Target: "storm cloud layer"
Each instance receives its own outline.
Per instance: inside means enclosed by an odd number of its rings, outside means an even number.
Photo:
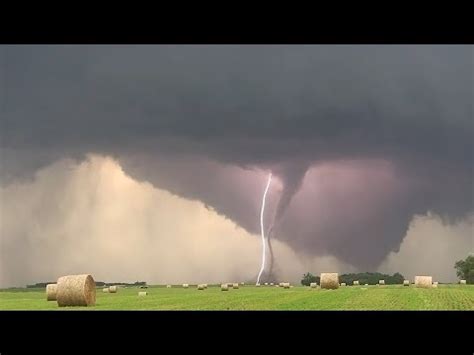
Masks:
[[[82,160],[87,153],[113,156],[130,176],[185,198],[202,201],[252,234],[258,234],[258,212],[264,169],[273,171],[279,183],[270,199],[269,220],[276,214],[280,220],[272,237],[284,242],[300,255],[312,257],[330,255],[361,269],[376,268],[390,252],[397,252],[414,216],[432,211],[451,224],[464,218],[473,210],[473,59],[471,46],[0,46],[0,154],[0,182],[5,186],[30,179],[38,169],[66,157]]]

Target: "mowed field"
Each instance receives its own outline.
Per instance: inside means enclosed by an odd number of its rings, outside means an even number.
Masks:
[[[385,286],[348,286],[333,290],[310,289],[309,287],[297,286],[290,289],[279,288],[272,286],[242,286],[238,289],[221,290],[219,286],[210,286],[205,290],[197,290],[195,286],[184,290],[180,285],[169,288],[158,286],[152,286],[145,290],[136,288],[120,288],[117,293],[103,293],[101,288],[97,289],[96,307],[71,307],[59,308],[56,301],[46,301],[45,291],[41,289],[18,289],[0,290],[0,310],[7,310],[119,310],[474,310],[474,285],[439,285],[438,288],[428,289],[416,288],[412,285],[408,287],[400,285],[387,285]],[[138,291],[148,291],[148,296],[138,297]]]

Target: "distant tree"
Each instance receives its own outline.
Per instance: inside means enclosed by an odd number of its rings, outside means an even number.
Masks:
[[[457,276],[461,279],[465,279],[467,284],[474,284],[474,255],[470,255],[464,260],[460,260],[456,262],[454,267],[456,271]]]
[[[303,275],[303,279],[301,280],[301,284],[305,286],[310,286],[310,284],[315,282],[319,283],[320,279],[320,277],[318,277],[308,272],[309,273],[307,273]]]

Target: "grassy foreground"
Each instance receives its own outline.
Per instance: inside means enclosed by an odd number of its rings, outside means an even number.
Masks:
[[[193,286],[186,290],[177,285],[172,288],[156,287],[150,287],[146,290],[141,290],[137,288],[120,288],[116,294],[103,293],[101,289],[97,289],[97,299],[95,307],[80,307],[58,308],[56,301],[46,302],[45,290],[31,289],[0,290],[0,310],[55,310],[62,309],[117,310],[474,310],[474,285],[439,285],[438,288],[428,289],[416,288],[412,285],[406,288],[400,285],[384,286],[348,286],[333,290],[310,289],[309,287],[294,287],[290,289],[284,289],[270,286],[266,287],[242,286],[237,290],[231,289],[226,292],[221,291],[219,286],[210,286],[207,290],[199,291]],[[144,297],[137,297],[138,291],[147,291],[148,295]]]

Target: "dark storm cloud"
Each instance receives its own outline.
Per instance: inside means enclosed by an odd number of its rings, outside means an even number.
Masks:
[[[6,181],[56,159],[58,155],[77,156],[89,152],[106,153],[118,157],[127,172],[185,196],[203,200],[253,232],[257,230],[253,219],[254,209],[246,209],[244,201],[230,200],[219,187],[208,182],[205,174],[196,178],[200,183],[190,185],[183,175],[192,176],[196,169],[183,163],[179,168],[165,172],[152,170],[154,158],[160,156],[170,161],[186,161],[191,154],[234,165],[271,168],[287,183],[281,209],[289,205],[305,171],[291,169],[295,162],[301,167],[339,159],[384,159],[393,163],[400,179],[422,181],[386,203],[373,220],[331,229],[337,216],[327,222],[327,242],[316,241],[310,229],[297,239],[289,236],[296,226],[290,223],[282,227],[287,236],[280,236],[294,247],[311,253],[327,250],[355,264],[371,259],[373,264],[400,244],[412,215],[432,209],[449,216],[459,216],[472,209],[472,156],[473,152],[472,93],[472,47],[466,46],[102,46],[2,46],[0,50],[2,179]],[[346,240],[356,224],[360,242],[371,240],[385,230],[386,243],[375,250],[354,247],[343,251],[336,246]],[[133,157],[141,156],[145,162],[139,167]]]

